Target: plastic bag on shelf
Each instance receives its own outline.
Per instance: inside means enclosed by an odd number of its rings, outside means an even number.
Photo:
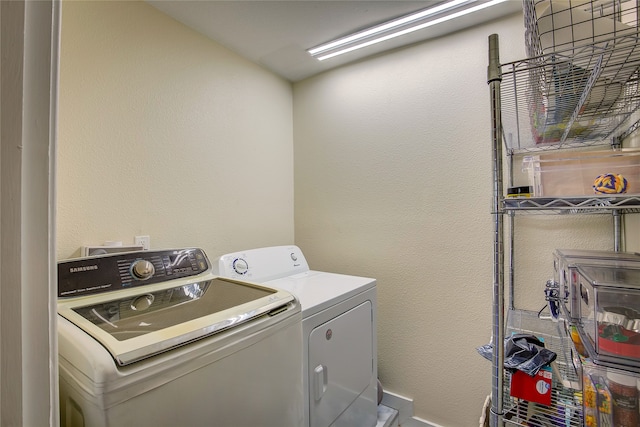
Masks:
[[[508,369],[516,369],[524,372],[531,376],[533,376],[543,367],[548,365],[556,359],[556,353],[545,348],[543,342],[533,335],[525,334],[515,334],[505,338],[505,349],[504,366]]]
[[[533,377],[543,367],[548,365],[556,359],[557,353],[545,348],[543,342],[533,335],[527,334],[514,334],[505,338],[504,343],[505,347],[504,354],[504,368],[512,370],[519,370]],[[477,348],[477,351],[488,360],[492,360],[493,348],[492,343]]]

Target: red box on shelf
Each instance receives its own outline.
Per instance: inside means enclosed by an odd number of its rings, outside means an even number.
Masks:
[[[533,377],[521,371],[516,371],[511,375],[510,396],[549,406],[551,402],[552,372],[550,367],[544,367]]]

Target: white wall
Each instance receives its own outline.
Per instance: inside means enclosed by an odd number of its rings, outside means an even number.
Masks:
[[[224,253],[251,247],[291,243],[293,238],[292,91],[290,84],[189,29],[142,2],[91,2],[63,2],[58,167],[58,260],[79,255],[79,246],[114,240],[132,245],[134,235],[150,235],[152,248],[200,246],[213,258]]]
[[[478,346],[488,343],[491,335],[492,291],[491,147],[489,90],[486,81],[488,36],[494,32],[500,35],[501,62],[524,58],[523,18],[520,14],[340,68],[294,85],[295,193],[295,221],[296,243],[304,250],[312,268],[375,277],[379,283],[378,351],[380,377],[385,389],[413,398],[416,416],[445,427],[466,427],[477,425],[484,399],[491,390],[491,364],[475,352]],[[564,218],[518,218],[520,236],[530,238],[530,244],[519,244],[517,250],[525,265],[519,277],[517,298],[521,307],[538,310],[544,305],[544,282],[552,276],[551,252],[555,247],[588,246],[611,248],[610,217]],[[578,228],[563,230],[570,223]]]

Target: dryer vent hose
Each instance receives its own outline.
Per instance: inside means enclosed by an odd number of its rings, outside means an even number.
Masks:
[[[377,381],[377,394],[378,406],[381,402],[383,397],[383,388],[381,383],[379,379]]]

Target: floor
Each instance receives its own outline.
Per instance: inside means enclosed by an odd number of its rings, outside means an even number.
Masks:
[[[382,405],[378,405],[378,421],[376,427],[398,427],[398,411],[392,408]]]

